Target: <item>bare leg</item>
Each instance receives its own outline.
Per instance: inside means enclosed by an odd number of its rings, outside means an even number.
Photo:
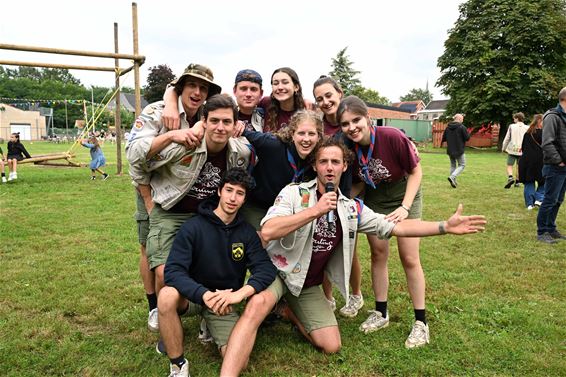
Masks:
[[[164,265],[159,265],[154,269],[155,289],[155,293],[159,295],[160,291],[164,286]]]
[[[341,348],[341,339],[339,331],[338,326],[330,326],[315,330],[314,330],[309,334],[311,339],[311,343],[316,347],[326,354],[330,354],[339,352]]]
[[[381,301],[379,302],[387,301],[389,280],[388,277],[388,268],[387,264],[389,253],[389,242],[386,240],[381,240],[376,237],[378,236],[372,236],[368,235],[367,237],[371,251],[371,262],[372,284],[373,289],[376,301]]]
[[[171,287],[164,287],[161,291],[158,300],[159,322],[159,330],[169,358],[175,358],[180,356],[184,353],[183,346],[183,330],[181,321],[178,313],[178,309],[183,309],[187,307],[188,301],[182,297],[176,289]]]
[[[420,261],[419,252],[420,238],[397,237],[400,258],[406,275],[409,293],[415,309],[425,309],[425,279],[423,270]]]
[[[265,290],[251,297],[247,304],[243,313],[233,329],[227,344],[221,370],[220,376],[238,376],[242,370],[246,367],[250,355],[257,335],[257,331],[261,323],[270,312],[276,303],[276,297],[270,290]]]
[[[513,165],[507,165],[507,175],[509,176],[513,176]]]
[[[352,268],[349,282],[352,290],[352,294],[357,296],[362,295],[361,289],[361,285],[362,275],[361,266],[358,255],[358,236],[357,234],[355,242],[353,258],[352,263]]]
[[[151,294],[155,293],[155,279],[153,271],[150,270],[149,265],[147,259],[145,245],[140,245],[140,249],[139,270],[140,274],[146,294]]]

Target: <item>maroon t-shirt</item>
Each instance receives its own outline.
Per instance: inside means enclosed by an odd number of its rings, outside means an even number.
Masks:
[[[198,205],[204,200],[215,194],[220,184],[221,178],[223,173],[226,169],[227,165],[227,159],[226,155],[227,151],[227,146],[222,151],[214,155],[208,154],[207,159],[199,174],[198,178],[183,199],[173,207],[171,209],[172,212],[183,213],[192,213],[197,212]]]
[[[316,225],[313,238],[312,251],[312,255],[304,285],[302,286],[305,288],[322,284],[324,274],[324,270],[333,252],[342,240],[343,233],[337,210],[334,210],[335,221],[330,224],[327,220],[327,214],[317,219]],[[321,195],[317,190],[317,199],[320,199]]]
[[[277,126],[276,130],[268,130],[267,128],[269,124],[270,120],[269,109],[271,102],[271,97],[267,96],[262,98],[258,106],[264,109],[265,113],[264,127],[263,131],[266,132],[268,131],[273,132],[277,131],[282,128],[286,127],[289,123],[291,118],[296,111],[297,110],[289,111],[280,110],[277,119]]]
[[[251,131],[255,131],[255,130],[252,124],[252,114],[245,114],[241,112],[238,112],[238,120],[242,121],[244,123],[245,127],[246,130]]]
[[[326,117],[324,117],[323,120],[324,131],[324,135],[330,136],[332,137],[333,136],[341,130],[341,127],[338,125],[333,124],[326,120]]]
[[[375,142],[373,152],[368,164],[369,175],[375,184],[382,182],[397,182],[407,175],[417,166],[419,159],[410,140],[399,130],[392,127],[381,126],[376,128]],[[356,154],[353,168],[354,170],[353,181],[356,182],[364,181],[359,161]],[[369,146],[363,146],[361,149],[364,156],[368,153]]]

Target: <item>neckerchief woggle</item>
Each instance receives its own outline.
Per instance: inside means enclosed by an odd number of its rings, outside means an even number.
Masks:
[[[368,162],[372,155],[375,143],[376,129],[374,126],[370,126],[370,145],[366,156],[364,156],[361,148],[357,142],[355,145],[355,150],[358,158],[358,162],[360,166],[364,182],[370,186],[375,190],[376,186],[369,174],[368,166]]]
[[[294,159],[289,149],[287,149],[287,155],[288,161],[294,172],[294,176],[292,182],[294,183],[298,183],[303,174],[305,167],[304,167],[299,170],[298,169]]]

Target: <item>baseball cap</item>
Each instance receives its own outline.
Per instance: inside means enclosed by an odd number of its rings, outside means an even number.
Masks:
[[[242,81],[248,81],[256,83],[262,86],[262,79],[261,75],[257,72],[253,70],[249,69],[243,69],[238,72],[235,79],[235,84],[236,84]]]

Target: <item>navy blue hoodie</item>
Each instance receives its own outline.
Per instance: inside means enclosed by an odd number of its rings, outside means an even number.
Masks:
[[[265,289],[275,280],[276,270],[262,245],[255,229],[238,213],[232,223],[226,224],[216,216],[213,211],[218,205],[218,199],[212,198],[200,204],[197,215],[187,220],[178,231],[165,266],[165,284],[177,289],[182,296],[195,303],[204,305],[203,296],[207,291],[214,291],[218,289],[232,289],[236,291],[243,286],[247,270],[252,272],[247,284],[253,287],[257,293]]]

